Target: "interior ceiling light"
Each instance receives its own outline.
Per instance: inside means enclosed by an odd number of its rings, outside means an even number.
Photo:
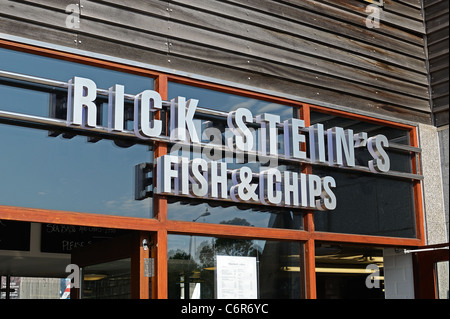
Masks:
[[[104,279],[108,276],[104,274],[86,274],[83,276],[83,280],[86,281],[95,281]]]

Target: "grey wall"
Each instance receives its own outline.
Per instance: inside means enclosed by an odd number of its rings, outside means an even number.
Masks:
[[[425,213],[424,219],[425,225],[425,234],[426,244],[430,245],[444,243],[448,242],[448,237],[445,216],[444,194],[443,175],[443,171],[441,171],[441,152],[440,152],[438,131],[435,126],[423,124],[419,126],[419,132],[420,146],[422,149],[421,157],[423,181],[423,194]],[[448,176],[448,168],[447,173]]]
[[[439,140],[441,153],[441,166],[443,186],[444,199],[445,219],[446,226],[447,232],[447,243],[449,240],[449,127],[447,126],[438,129]]]

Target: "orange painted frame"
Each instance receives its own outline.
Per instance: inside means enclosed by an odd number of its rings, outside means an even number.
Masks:
[[[372,245],[395,246],[422,246],[425,242],[424,237],[423,206],[421,192],[422,186],[420,181],[416,181],[414,187],[416,218],[417,238],[412,239],[316,232],[314,228],[313,212],[307,210],[304,215],[304,230],[265,229],[261,228],[228,225],[206,224],[171,220],[167,220],[167,199],[163,196],[155,195],[154,200],[155,219],[145,219],[115,216],[110,216],[72,212],[5,206],[0,206],[0,219],[36,222],[42,222],[130,229],[152,232],[152,256],[156,261],[156,280],[152,280],[152,298],[164,299],[168,298],[167,279],[167,234],[184,234],[241,238],[251,238],[294,241],[305,244],[305,279],[306,297],[310,299],[316,299],[315,283],[315,241],[339,242]],[[298,107],[306,124],[309,125],[309,114],[311,109],[390,126],[397,127],[409,130],[413,146],[417,147],[417,132],[415,127],[323,107],[310,105],[287,99],[269,95],[186,78],[108,61],[95,59],[64,52],[47,49],[0,39],[0,47],[85,64],[151,77],[155,79],[155,88],[161,95],[163,99],[167,99],[167,89],[169,81],[205,88]],[[168,146],[164,143],[156,143],[154,155],[156,157],[166,154]],[[420,173],[413,158],[411,159],[414,173]],[[305,173],[310,170],[311,166],[304,166]]]

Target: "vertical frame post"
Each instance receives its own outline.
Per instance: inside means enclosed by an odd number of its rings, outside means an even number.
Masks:
[[[308,237],[310,238],[305,242],[305,279],[306,299],[317,299],[316,290],[315,260],[315,242],[312,235]],[[314,233],[314,218],[313,211],[306,211],[304,217],[304,230],[308,232],[311,235]],[[308,127],[310,126],[310,109],[309,105],[305,104],[301,106],[300,112],[300,116],[305,122],[305,126]],[[312,165],[304,165],[302,169],[302,173],[307,174],[312,174]]]
[[[167,218],[167,199],[165,196],[154,194],[153,200],[154,212],[154,216],[159,222],[161,227],[156,232],[153,236],[152,241],[154,245],[152,248],[152,256],[155,260],[155,273],[152,282],[152,298],[157,299],[167,299],[168,295],[167,282],[168,278],[167,273],[167,232],[166,228]],[[162,100],[167,100],[168,79],[166,75],[159,75],[155,80],[155,89],[161,96]],[[167,144],[159,142],[155,143],[154,154],[154,160],[159,157],[167,154]],[[158,111],[156,115],[156,119],[161,119],[162,112]]]

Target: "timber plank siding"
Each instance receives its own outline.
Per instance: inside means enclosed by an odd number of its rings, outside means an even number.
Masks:
[[[308,103],[372,113],[397,119],[430,124],[432,116],[425,35],[426,34],[421,0],[385,0],[381,13],[380,27],[371,29],[366,26],[368,2],[361,0],[281,0],[191,0],[187,1],[135,0],[128,1],[114,0],[0,0],[0,33],[64,46],[157,66],[178,74],[187,74],[214,79],[241,87],[267,91],[282,97],[293,97]],[[445,106],[445,88],[440,85],[445,77],[440,66],[433,69],[431,80],[435,84],[433,104],[437,111]],[[439,63],[442,42],[439,37],[434,44],[429,41],[436,34],[428,26],[428,54],[435,57],[434,63]],[[66,19],[72,13],[66,7],[72,4],[78,5],[80,12],[78,29],[66,26]],[[437,7],[432,13],[436,22],[441,18]],[[448,94],[447,90],[447,116],[448,120]]]
[[[424,0],[424,6],[427,34],[427,45],[429,61],[430,79],[433,118],[435,126],[443,126],[449,124],[449,28],[449,22],[448,18],[449,12],[449,0]]]

